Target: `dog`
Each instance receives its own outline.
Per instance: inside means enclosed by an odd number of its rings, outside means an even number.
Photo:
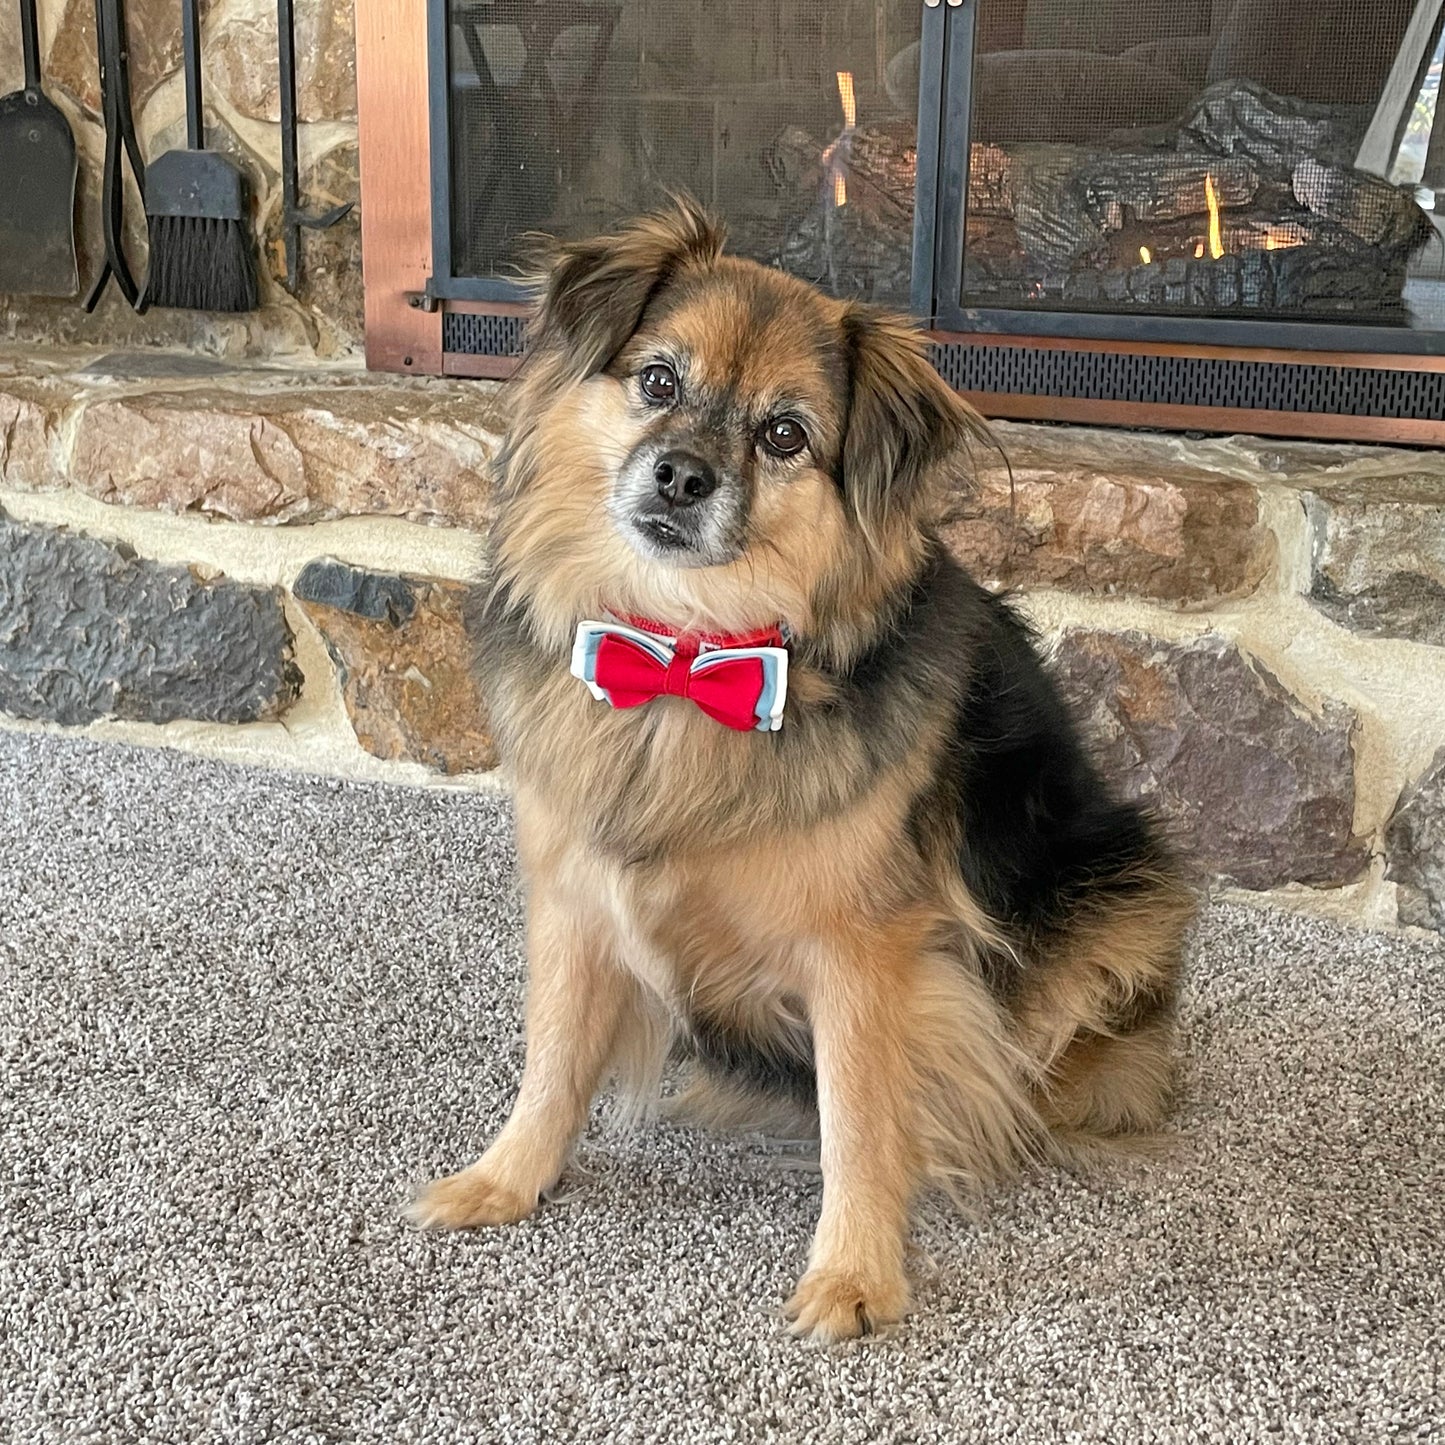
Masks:
[[[496,1226],[528,1216],[560,1175],[606,1077],[629,1099],[655,1099],[669,1058],[689,1058],[693,1079],[679,1101],[686,1117],[740,1123],[803,1115],[818,1128],[823,1197],[807,1269],[783,1310],[795,1333],[832,1342],[894,1323],[910,1304],[904,1257],[912,1202],[933,1184],[964,1198],[1078,1142],[1156,1128],[1167,1106],[1181,944],[1194,902],[1155,823],[1104,787],[1026,627],[1008,602],[968,578],[939,542],[938,520],[968,486],[980,420],[938,377],[906,321],[724,252],[720,225],[685,200],[601,238],[560,245],[544,278],[498,464],[489,574],[470,619],[493,726],[514,783],[518,846],[528,890],[526,1061],[513,1113],[478,1163],[422,1189],[409,1212],[424,1227]]]

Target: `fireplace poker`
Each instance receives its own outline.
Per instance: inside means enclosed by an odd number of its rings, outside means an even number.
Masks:
[[[294,12],[293,0],[277,0],[283,201],[282,229],[285,257],[287,289],[294,293],[298,287],[301,228],[320,230],[333,226],[352,210],[354,203],[349,201],[317,214],[306,212],[300,207],[297,119]]]

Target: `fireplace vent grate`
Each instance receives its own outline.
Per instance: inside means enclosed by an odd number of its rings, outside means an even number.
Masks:
[[[522,352],[525,326],[524,319],[520,316],[446,311],[442,319],[443,352],[490,356],[519,356]]]
[[[1445,372],[1203,357],[954,343],[931,347],[933,363],[952,387],[965,392],[1077,398],[1100,401],[1437,421],[1445,412]]]
[[[1074,398],[1097,401],[1434,421],[1445,415],[1445,371],[1248,360],[1231,357],[1202,357],[1036,347],[946,343],[930,347],[933,363],[950,386],[964,392]],[[443,318],[443,348],[448,353],[494,356],[520,356],[524,337],[523,317],[448,311]]]

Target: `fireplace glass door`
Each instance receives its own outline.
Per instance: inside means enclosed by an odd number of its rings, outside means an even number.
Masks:
[[[442,20],[433,19],[433,56],[440,41],[447,80],[445,114],[434,131],[444,149],[436,290],[444,296],[504,299],[536,232],[564,238],[596,233],[664,201],[669,191],[688,191],[725,219],[734,252],[768,262],[839,293],[907,306],[912,268],[921,0],[558,0],[440,0]]]
[[[1441,0],[970,0],[958,20],[968,26],[947,84],[967,90],[966,176],[960,299],[963,315],[1064,313],[1342,323],[1420,331],[1445,328],[1445,115],[1434,125],[1442,55]]]

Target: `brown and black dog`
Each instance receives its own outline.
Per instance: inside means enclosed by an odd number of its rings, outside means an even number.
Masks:
[[[523,1218],[559,1176],[606,1076],[628,1095],[655,1098],[664,1063],[681,1048],[695,1063],[684,1106],[709,1119],[763,1117],[779,1103],[817,1120],[824,1199],[809,1266],[785,1310],[796,1332],[836,1340],[897,1319],[909,1303],[904,1263],[911,1200],[926,1185],[974,1191],[1069,1141],[1149,1128],[1162,1118],[1171,1072],[1171,1012],[1191,897],[1148,818],[1103,787],[1020,619],[963,573],[939,543],[936,520],[967,484],[976,417],[937,377],[906,322],[723,253],[719,226],[686,202],[606,237],[560,246],[546,277],[499,464],[491,578],[472,619],[495,728],[515,782],[518,840],[529,896],[527,1061],[513,1115],[478,1163],[421,1191],[410,1215],[429,1227],[495,1225]]]

